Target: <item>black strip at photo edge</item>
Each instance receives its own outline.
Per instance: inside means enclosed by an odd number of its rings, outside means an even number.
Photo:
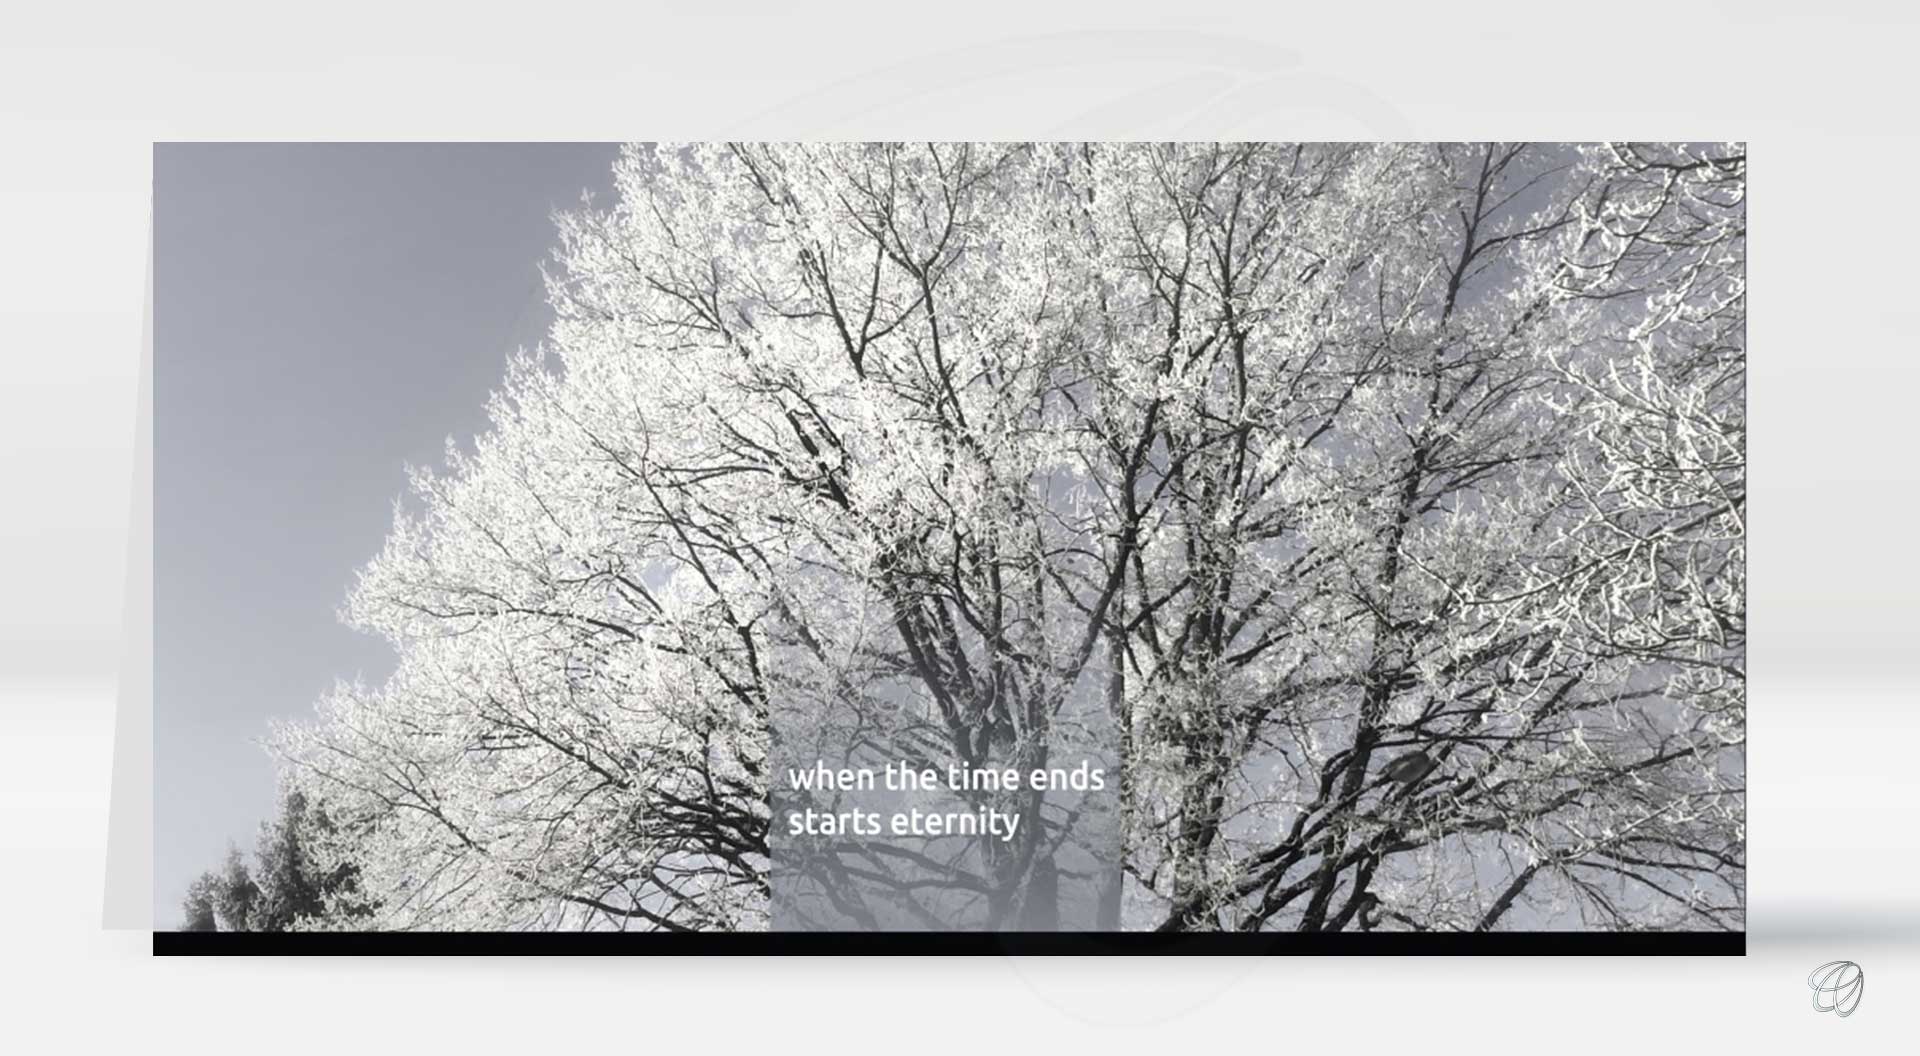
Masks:
[[[303,932],[246,933],[153,932],[155,956],[326,956],[334,955],[511,956],[945,955],[956,956],[1064,955],[1419,956],[1743,956],[1746,952],[1745,932],[1514,932],[1478,933],[1401,932],[1232,934],[1228,933],[805,932]]]

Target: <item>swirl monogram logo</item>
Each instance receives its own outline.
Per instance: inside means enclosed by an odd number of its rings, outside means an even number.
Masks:
[[[1808,978],[1808,986],[1813,990],[1812,1007],[1819,1012],[1836,1012],[1841,1019],[1850,1016],[1859,1006],[1864,994],[1864,972],[1857,963],[1844,960],[1835,960],[1815,968]]]

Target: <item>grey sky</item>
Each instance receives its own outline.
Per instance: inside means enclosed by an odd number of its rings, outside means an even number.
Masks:
[[[550,213],[576,205],[583,190],[607,198],[615,146],[568,144],[162,144],[154,156],[155,926],[173,927],[189,879],[218,862],[230,840],[246,850],[273,801],[274,767],[258,742],[270,718],[303,716],[335,678],[383,679],[392,665],[384,644],[341,627],[334,616],[357,568],[378,552],[409,465],[437,463],[449,434],[464,442],[485,424],[483,407],[513,349],[539,342],[549,320],[537,269],[556,243]]]

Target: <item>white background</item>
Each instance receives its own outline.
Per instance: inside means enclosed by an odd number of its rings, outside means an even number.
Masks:
[[[1314,1049],[1591,1052],[1910,1047],[1920,1025],[1920,884],[1914,827],[1920,667],[1914,419],[1920,414],[1915,199],[1914,8],[1780,4],[1423,4],[1406,11],[1328,2],[1311,11],[1201,4],[844,4],[833,17],[774,0],[441,6],[343,1],[321,6],[37,4],[0,20],[0,907],[0,1006],[12,1050],[98,1046],[307,1051],[670,1049],[773,1047],[946,1051]],[[813,962],[725,960],[153,960],[147,934],[99,928],[134,454],[152,141],[184,139],[601,139],[719,138],[1736,138],[1752,143],[1752,521],[1751,955],[1699,960],[954,960]],[[1845,1022],[1809,1010],[1807,970],[1835,957],[1860,961],[1870,982],[1861,1012]]]

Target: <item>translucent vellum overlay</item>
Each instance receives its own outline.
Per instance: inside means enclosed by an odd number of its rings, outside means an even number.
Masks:
[[[103,928],[118,930],[152,930],[153,831],[153,429],[153,280],[152,235],[150,226],[131,495],[120,682],[117,706],[107,849],[103,890]]]

